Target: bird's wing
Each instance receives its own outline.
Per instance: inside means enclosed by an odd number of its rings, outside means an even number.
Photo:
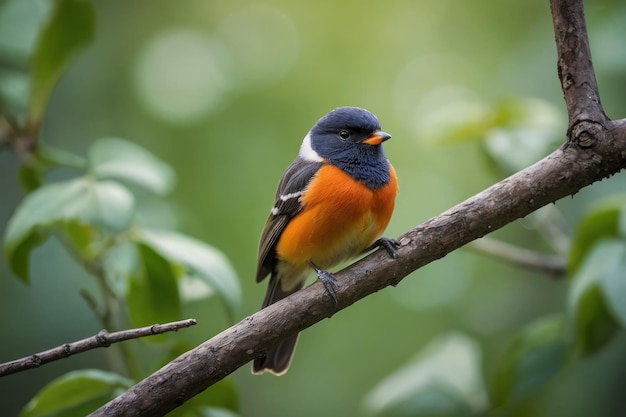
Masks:
[[[256,281],[260,282],[274,269],[276,262],[275,248],[280,236],[291,219],[302,210],[301,195],[322,165],[322,162],[312,162],[298,157],[287,169],[279,182],[274,206],[262,232],[259,247]]]

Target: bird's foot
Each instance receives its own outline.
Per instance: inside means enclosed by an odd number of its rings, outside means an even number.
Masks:
[[[337,297],[336,293],[338,289],[337,281],[333,274],[327,271],[321,269],[311,262],[308,262],[315,271],[317,276],[322,282],[328,294],[329,294],[336,304],[338,303]]]
[[[382,237],[375,241],[366,251],[372,250],[378,247],[384,248],[393,259],[397,259],[399,255],[397,249],[400,248],[401,244],[398,240],[387,238]]]

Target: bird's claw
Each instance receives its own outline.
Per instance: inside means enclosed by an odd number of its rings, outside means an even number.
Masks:
[[[339,287],[338,286],[337,281],[333,274],[327,271],[321,269],[311,262],[310,263],[311,267],[315,270],[317,276],[323,284],[327,292],[331,297],[334,300],[335,304],[338,304],[337,294],[336,293]]]
[[[397,240],[383,237],[377,240],[371,247],[380,247],[384,248],[393,259],[397,259],[399,255],[398,250],[402,244]]]
[[[327,271],[322,270],[321,272],[317,274],[318,278],[321,280],[324,285],[326,290],[337,305],[338,301],[336,293],[338,289],[338,285],[336,280],[333,274]]]

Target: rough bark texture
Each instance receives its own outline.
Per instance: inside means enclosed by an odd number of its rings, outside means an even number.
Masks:
[[[558,70],[569,115],[568,141],[559,149],[537,163],[496,184],[471,198],[416,227],[401,237],[400,257],[395,261],[379,250],[336,275],[340,285],[337,295],[340,304],[335,305],[319,282],[247,318],[178,358],[95,412],[93,416],[156,416],[163,415],[264,352],[281,340],[314,324],[370,294],[390,285],[395,285],[411,272],[474,240],[563,197],[574,194],[585,186],[617,173],[626,166],[626,120],[612,121],[607,118],[601,106],[591,59],[581,0],[552,0],[551,5],[558,55]]]

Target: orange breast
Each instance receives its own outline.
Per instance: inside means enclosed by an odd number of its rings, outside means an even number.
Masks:
[[[322,167],[304,194],[302,202],[304,206],[303,210],[291,220],[283,232],[276,248],[279,259],[294,264],[305,264],[310,260],[323,269],[329,268],[344,260],[358,255],[380,237],[388,224],[392,214],[398,189],[395,170],[391,167],[391,180],[387,185],[374,190],[355,180],[343,171],[331,164]]]

